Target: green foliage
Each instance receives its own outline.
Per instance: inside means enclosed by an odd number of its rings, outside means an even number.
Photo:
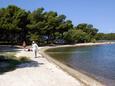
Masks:
[[[97,34],[98,30],[97,29],[92,26],[94,25],[88,24],[84,24],[86,23],[82,24],[78,24],[75,28],[71,30],[67,33],[66,33],[64,38],[67,42],[72,43],[78,43],[91,42],[96,42],[95,35]]]
[[[28,37],[30,41],[34,41],[39,42],[40,40],[40,38],[38,34],[36,33],[30,33],[28,36]]]
[[[53,43],[57,40],[67,41],[69,43],[87,42],[94,41],[96,37],[97,38],[98,38],[96,35],[98,31],[97,29],[92,26],[94,25],[88,24],[80,24],[75,27],[74,28],[71,20],[66,20],[66,16],[62,14],[60,15],[57,14],[59,13],[52,11],[46,12],[45,13],[44,8],[39,8],[35,10],[32,12],[26,11],[18,7],[13,5],[9,5],[9,6],[5,8],[1,8],[0,11],[0,41],[10,43],[19,43],[19,44],[23,42],[24,41],[28,42],[26,43],[31,43],[32,40],[39,42],[39,44],[44,43],[48,44]]]
[[[93,25],[84,23],[83,24],[79,24],[74,28],[78,29],[82,30],[82,31],[87,33],[92,36],[95,36],[97,34],[98,30],[99,29],[94,28]]]
[[[64,39],[69,43],[78,43],[89,42],[90,38],[90,37],[87,33],[82,31],[83,30],[78,30],[72,29],[74,30],[71,30],[67,33],[65,34]]]
[[[104,38],[104,33],[99,33],[97,34],[96,34],[95,38],[98,40],[103,40]]]
[[[12,5],[11,5],[6,8],[4,8],[0,9],[0,39],[1,41],[5,41],[18,42],[19,40],[21,41],[25,39],[26,31],[27,17],[28,13],[25,11],[16,6]]]
[[[96,36],[96,39],[99,40],[115,40],[115,33],[110,33],[106,34],[102,33],[98,33]]]

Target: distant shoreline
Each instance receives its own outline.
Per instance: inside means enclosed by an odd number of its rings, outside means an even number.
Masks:
[[[45,51],[52,48],[67,47],[73,47],[77,46],[75,47],[80,46],[89,46],[98,45],[111,44],[115,44],[115,42],[102,42],[98,43],[84,43],[69,45],[61,45],[51,46],[43,47],[41,50],[41,54],[45,57],[50,61],[54,63],[64,70],[65,71],[77,79],[81,81],[81,83],[83,83],[87,86],[93,86],[91,85],[96,86],[107,86],[105,85],[101,82],[91,77],[86,75],[83,73],[81,73],[81,72],[74,69],[70,67],[69,67],[66,65],[54,59],[48,55],[47,55]]]
[[[66,47],[72,47],[83,46],[87,46],[100,45],[113,44],[115,44],[115,42],[97,42],[95,43],[82,43],[72,44],[62,45],[58,45],[48,46],[44,46],[42,47],[46,50],[47,49],[53,48]]]

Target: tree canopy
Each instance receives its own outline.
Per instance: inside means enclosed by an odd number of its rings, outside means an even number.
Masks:
[[[27,11],[18,7],[14,5],[9,5],[8,7],[4,8],[0,8],[0,42],[6,43],[4,42],[11,43],[19,44],[22,43],[24,41],[28,42],[26,43],[31,43],[32,40],[36,41],[40,44],[47,44],[58,43],[62,42],[58,40],[63,40],[64,42],[62,43],[75,43],[86,42],[95,41],[97,38],[98,40],[98,34],[97,36],[98,29],[94,28],[93,25],[85,23],[79,24],[76,26],[73,25],[71,20],[67,20],[65,15],[61,14],[56,13],[58,12],[52,11],[47,12],[43,9],[45,8],[39,8],[33,11],[34,12]]]

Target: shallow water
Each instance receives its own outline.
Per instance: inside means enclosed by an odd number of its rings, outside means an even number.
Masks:
[[[47,53],[54,58],[73,68],[77,70],[79,70],[94,78],[99,80],[100,81],[101,81],[107,85],[108,86],[115,86],[115,44],[111,44],[107,45],[98,45],[94,46],[80,47],[67,47],[51,49],[48,50]]]

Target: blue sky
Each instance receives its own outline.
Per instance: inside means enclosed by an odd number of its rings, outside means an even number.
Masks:
[[[0,0],[0,8],[7,7],[9,5],[15,5],[22,8],[26,10],[28,10],[32,11],[38,8],[42,7],[46,10],[44,11],[52,11],[50,10],[58,12],[58,14],[62,14],[66,15],[67,19],[70,19],[75,26],[79,24],[80,23],[84,23],[93,24],[98,30],[99,28],[99,32],[110,33],[115,33],[115,0]]]

